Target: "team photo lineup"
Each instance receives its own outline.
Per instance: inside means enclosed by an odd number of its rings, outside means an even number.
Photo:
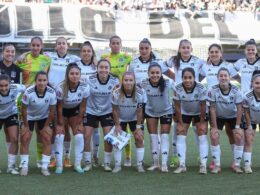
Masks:
[[[192,42],[186,39],[180,40],[177,54],[164,59],[152,50],[152,44],[148,38],[141,39],[138,46],[140,56],[135,58],[122,51],[122,40],[116,34],[109,39],[110,53],[102,54],[98,60],[95,50],[89,40],[81,44],[79,56],[68,54],[68,44],[65,37],[57,37],[53,52],[44,52],[44,45],[41,37],[33,37],[29,45],[30,51],[24,53],[16,58],[16,48],[10,43],[3,45],[2,56],[0,63],[0,125],[5,134],[6,145],[8,157],[7,172],[14,175],[26,176],[30,174],[29,165],[30,145],[34,132],[36,133],[37,149],[37,166],[41,171],[42,175],[49,176],[54,168],[54,174],[64,174],[64,167],[72,167],[75,172],[82,174],[89,171],[96,171],[92,167],[102,166],[105,171],[115,173],[123,171],[123,167],[131,167],[140,173],[159,170],[164,173],[170,172],[169,167],[174,168],[172,173],[179,174],[188,171],[186,164],[186,152],[190,145],[185,145],[189,129],[193,131],[199,156],[198,173],[203,175],[208,173],[217,174],[221,172],[221,158],[220,131],[225,131],[231,148],[232,171],[239,174],[243,173],[252,174],[252,147],[257,126],[260,122],[260,59],[257,52],[257,44],[253,38],[245,42],[244,57],[233,63],[225,61],[222,46],[213,42],[208,48],[208,59],[202,59],[192,55]],[[112,128],[115,138],[124,132],[133,136],[122,150],[103,138],[110,133]],[[148,167],[144,166],[144,153],[150,153],[152,162]],[[144,141],[144,130],[149,132],[149,141]],[[100,142],[104,142],[104,152],[99,148]],[[150,151],[146,151],[144,146],[150,144]],[[98,158],[102,152],[103,162]],[[131,159],[135,151],[135,162]],[[131,144],[136,144],[133,152]],[[74,158],[70,153],[72,147]]]

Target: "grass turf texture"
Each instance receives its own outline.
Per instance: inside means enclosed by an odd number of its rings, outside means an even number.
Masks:
[[[5,173],[7,165],[7,157],[5,148],[3,131],[1,131],[0,154],[0,167],[2,171],[0,175],[0,186],[1,194],[86,194],[90,195],[99,194],[115,194],[126,195],[139,194],[141,195],[150,194],[162,195],[167,194],[258,194],[260,190],[258,187],[260,175],[260,160],[259,149],[260,145],[259,141],[260,135],[258,131],[256,135],[253,154],[253,169],[254,173],[250,175],[242,174],[239,175],[232,172],[230,168],[232,160],[231,150],[224,132],[221,133],[222,165],[222,173],[215,175],[209,173],[206,175],[198,175],[199,168],[197,159],[198,154],[194,139],[193,132],[190,131],[187,141],[187,173],[175,175],[171,172],[175,169],[170,168],[168,173],[162,173],[158,171],[142,173],[137,173],[135,167],[125,168],[124,166],[122,171],[116,174],[105,172],[101,166],[87,173],[81,174],[74,172],[72,168],[64,170],[63,175],[56,175],[53,173],[50,177],[45,177],[40,174],[40,170],[36,168],[36,149],[35,138],[32,140],[30,148],[30,165],[29,176],[25,177],[12,175]],[[150,147],[149,138],[146,131],[145,139],[146,150],[145,155],[145,164],[149,166],[151,161],[150,152]],[[133,146],[132,154],[133,158],[131,163],[135,163],[135,151]],[[100,162],[102,162],[102,156],[100,156]],[[103,151],[99,153],[103,156]]]

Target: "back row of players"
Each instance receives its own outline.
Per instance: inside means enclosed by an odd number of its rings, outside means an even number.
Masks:
[[[139,45],[140,57],[132,60],[130,55],[120,52],[122,46],[120,37],[114,35],[110,40],[111,53],[103,56],[97,63],[94,49],[89,41],[81,45],[80,53],[81,59],[75,56],[67,54],[68,46],[65,37],[59,37],[56,42],[55,52],[49,52],[42,54],[43,44],[41,38],[37,37],[32,38],[30,46],[31,51],[19,57],[15,65],[13,61],[15,54],[14,46],[7,44],[3,50],[3,59],[0,65],[1,72],[0,81],[0,120],[5,128],[8,152],[8,167],[7,172],[14,174],[20,174],[15,167],[18,148],[18,112],[14,101],[19,92],[23,93],[21,108],[22,125],[20,136],[21,175],[28,175],[29,153],[29,145],[34,128],[36,128],[38,147],[41,158],[41,171],[43,175],[49,175],[48,165],[50,164],[51,153],[55,154],[56,162],[56,173],[60,175],[63,171],[63,145],[66,132],[71,128],[75,139],[75,156],[74,167],[75,171],[82,173],[92,168],[91,152],[91,138],[93,134],[93,146],[94,160],[98,156],[96,147],[99,142],[99,134],[97,129],[100,123],[106,135],[114,124],[117,132],[125,130],[128,124],[135,138],[137,168],[138,172],[144,172],[143,163],[144,152],[143,131],[144,118],[150,135],[151,150],[153,165],[147,169],[151,171],[159,169],[163,172],[168,172],[169,134],[173,117],[175,121],[173,141],[173,158],[178,154],[178,167],[173,173],[181,173],[186,171],[185,159],[187,131],[192,121],[200,156],[200,166],[199,173],[207,174],[208,143],[207,138],[207,113],[210,113],[211,128],[210,135],[213,160],[212,173],[220,173],[220,161],[219,130],[225,125],[227,134],[233,151],[234,163],[233,168],[236,173],[242,173],[240,162],[243,155],[245,164],[244,169],[245,173],[252,173],[251,164],[252,143],[256,126],[259,121],[260,101],[260,73],[258,69],[260,62],[255,41],[250,39],[245,45],[245,52],[246,58],[238,60],[234,65],[223,60],[223,54],[221,46],[213,43],[208,50],[209,57],[206,62],[192,55],[192,46],[190,41],[182,40],[179,45],[178,54],[165,62],[152,52],[151,42],[147,39],[143,39]],[[104,170],[112,171],[110,166],[112,147],[109,143],[105,142],[104,153]],[[121,151],[114,150],[115,165],[113,172],[121,171]],[[230,83],[231,78],[241,81],[241,92],[237,87]],[[246,125],[240,128],[241,119],[243,112],[246,120]],[[173,88],[174,110],[170,100],[169,93]],[[207,81],[207,89],[199,82],[204,76]],[[10,83],[20,83],[19,72],[22,71],[22,85],[14,85]],[[161,166],[158,160],[161,152]],[[169,77],[165,79],[161,74],[165,74]],[[54,119],[54,129],[50,125]],[[56,138],[52,146],[52,137]],[[48,82],[52,87],[47,86]],[[82,167],[82,157],[84,162]],[[65,148],[66,152],[70,150]]]

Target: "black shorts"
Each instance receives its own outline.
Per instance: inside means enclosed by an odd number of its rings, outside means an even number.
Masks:
[[[145,113],[145,118],[150,118],[159,119],[160,120],[160,124],[167,124],[171,125],[172,121],[172,119],[173,115],[171,114],[164,115],[160,117],[153,117],[146,114]]]
[[[62,110],[62,114],[63,116],[68,118],[76,116],[79,114],[79,106],[78,106],[74,108],[63,108]]]
[[[83,125],[85,126],[89,126],[95,128],[99,127],[98,126],[98,122],[100,122],[102,127],[113,126],[114,124],[113,117],[112,113],[111,113],[104,115],[98,116],[92,115],[88,113],[84,116]]]
[[[242,120],[240,127],[245,130],[247,130],[248,129],[244,115],[243,114],[242,118],[241,122]],[[257,127],[257,124],[251,124],[253,130],[255,130]],[[260,126],[260,124],[258,124],[259,128]]]
[[[136,130],[136,127],[137,121],[131,121],[129,122],[120,122],[120,125],[123,131],[126,131],[127,129],[127,124],[128,124],[130,129],[132,132]]]
[[[44,126],[47,119],[42,119],[40,120],[33,120],[35,121],[29,120],[28,122],[30,131],[33,131],[34,129],[35,123],[37,125],[38,129],[38,130],[42,130]],[[51,123],[49,124],[50,128],[53,128],[53,124]]]
[[[235,129],[236,122],[236,118],[224,119],[226,118],[218,118],[216,119],[217,123],[217,128],[220,130],[222,130],[226,122],[229,126],[230,126],[231,130]]]
[[[12,115],[4,119],[0,119],[0,127],[1,127],[3,123],[6,129],[7,128],[13,126],[18,126],[19,124],[18,118],[18,114],[13,114],[15,115]]]
[[[200,115],[182,115],[182,117],[183,123],[188,124],[190,124],[192,122],[195,124],[199,122],[200,122]],[[208,117],[207,114],[204,120],[206,123],[208,121]]]

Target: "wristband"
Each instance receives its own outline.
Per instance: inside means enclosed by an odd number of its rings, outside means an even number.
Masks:
[[[240,127],[240,125],[235,125],[235,129],[239,129]]]
[[[141,129],[143,127],[140,123],[140,125],[136,125],[136,129]]]

